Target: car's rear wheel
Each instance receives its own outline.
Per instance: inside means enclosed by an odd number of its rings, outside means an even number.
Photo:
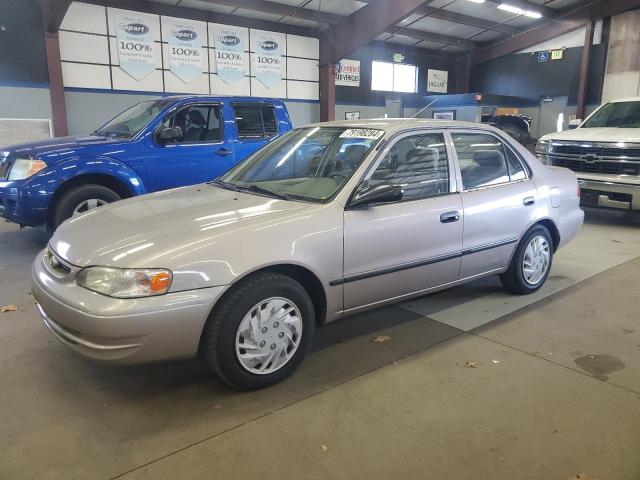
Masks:
[[[57,201],[54,207],[52,226],[55,229],[64,221],[74,216],[79,215],[88,211],[118,200],[121,198],[116,192],[104,186],[93,184],[85,184],[73,187],[64,193]]]
[[[520,294],[528,294],[537,291],[544,283],[549,275],[553,258],[553,242],[549,231],[544,225],[536,225],[527,232],[520,242],[515,252],[508,269],[504,274],[500,275],[501,283],[510,291]]]
[[[273,272],[264,272],[250,276],[236,286],[224,296],[211,314],[204,331],[201,347],[203,356],[212,371],[228,384],[239,389],[259,389],[278,383],[290,375],[300,364],[311,346],[315,329],[315,314],[310,296],[298,282],[287,276]]]

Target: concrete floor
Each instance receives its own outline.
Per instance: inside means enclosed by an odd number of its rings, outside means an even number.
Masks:
[[[228,389],[194,361],[119,368],[91,364],[58,343],[41,324],[28,291],[29,266],[34,255],[48,240],[43,232],[0,224],[0,305],[17,304],[20,311],[0,314],[0,479],[49,479],[304,478],[565,479],[580,472],[601,480],[640,479],[640,310],[637,299],[640,286],[640,226],[614,214],[590,212],[580,237],[558,254],[549,282],[535,296],[517,297],[504,293],[495,279],[489,279],[348,319],[320,328],[313,352],[290,380],[264,391],[243,394]],[[386,343],[370,342],[376,335],[389,335]]]

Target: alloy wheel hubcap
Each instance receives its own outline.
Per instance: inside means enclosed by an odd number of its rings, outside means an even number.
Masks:
[[[252,373],[257,374],[269,374],[278,370],[288,363],[297,350],[300,344],[303,325],[301,313],[296,305],[290,300],[280,297],[271,297],[256,304],[244,317],[239,326],[236,337],[236,355],[242,367]]]
[[[107,204],[109,202],[99,199],[89,199],[84,201],[77,205],[73,212],[72,216],[76,216],[98,207],[102,206]]]
[[[523,272],[525,281],[531,285],[536,285],[540,283],[545,276],[549,267],[551,254],[549,244],[543,236],[535,236],[529,243],[524,253],[523,260]]]

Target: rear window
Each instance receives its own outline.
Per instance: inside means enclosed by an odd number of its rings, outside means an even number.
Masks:
[[[274,136],[278,133],[278,128],[274,106],[250,105],[243,105],[235,104],[234,108],[239,139],[257,139],[268,138]]]

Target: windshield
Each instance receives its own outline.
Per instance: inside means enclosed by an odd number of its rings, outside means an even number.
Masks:
[[[602,107],[592,116],[579,127],[581,128],[614,127],[625,128],[640,128],[640,101],[634,101],[632,102],[616,102],[606,104]]]
[[[152,100],[139,103],[126,110],[98,129],[94,133],[99,134],[117,136],[127,138],[131,138],[154,119],[155,117],[169,105],[175,101],[166,99],[164,100]]]
[[[233,188],[245,189],[264,194],[271,194],[278,197],[320,202],[330,198],[341,188],[361,162],[385,133],[376,129],[333,127],[299,128],[276,140],[241,163],[219,179],[218,183]]]

